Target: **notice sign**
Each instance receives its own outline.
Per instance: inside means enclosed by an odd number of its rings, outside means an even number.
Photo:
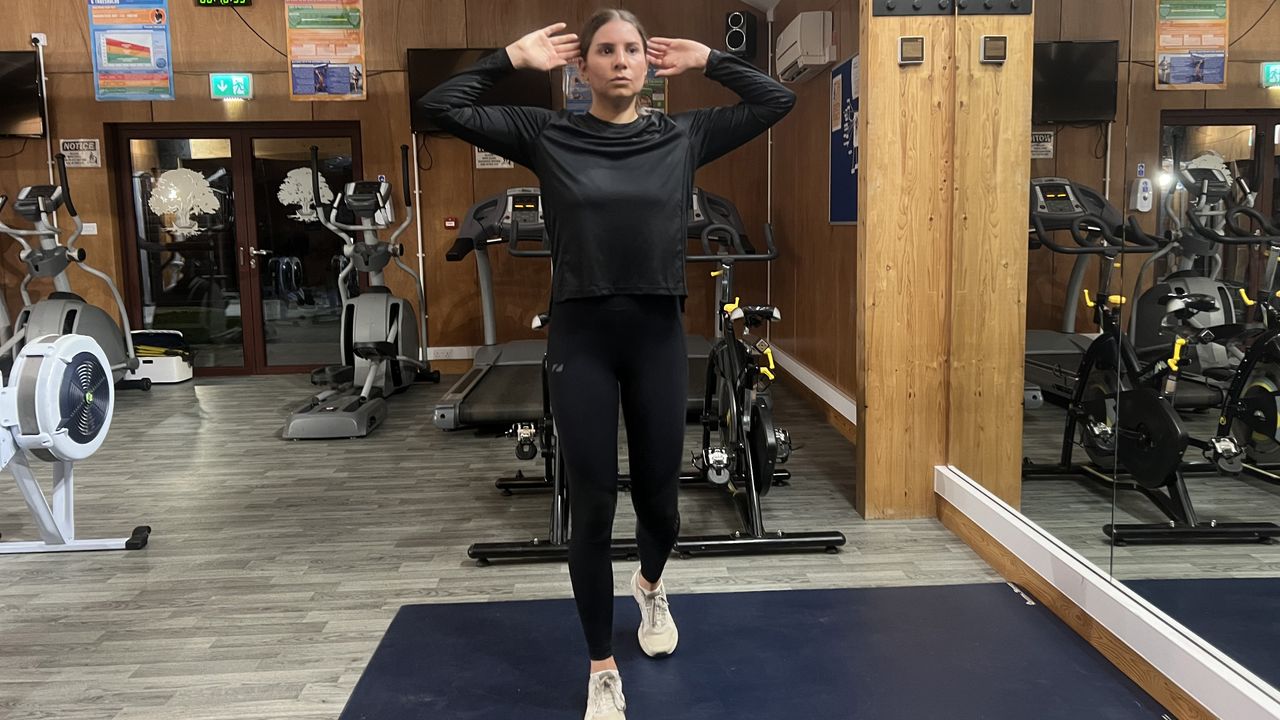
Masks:
[[[364,100],[366,96],[365,69],[365,35],[363,19],[363,0],[285,0],[285,6],[291,77],[291,100],[303,101]]]
[[[1226,88],[1229,39],[1227,0],[1159,0],[1157,5],[1156,32],[1156,90],[1201,90]]]
[[[66,167],[71,168],[97,168],[101,167],[100,139],[63,139],[59,141],[60,153],[66,156]]]
[[[509,169],[514,167],[514,163],[498,155],[476,148],[475,151],[475,165],[476,169]]]
[[[860,94],[859,89],[859,77],[860,57],[854,56],[831,69],[830,119],[829,202],[829,224],[845,224],[856,223],[858,219],[858,176],[860,160],[860,145],[858,131]]]
[[[89,24],[94,72],[95,96],[97,100],[153,101],[174,100],[168,0],[89,0]]]
[[[1035,160],[1054,159],[1054,147],[1055,133],[1051,132],[1033,132],[1031,135],[1031,158]]]

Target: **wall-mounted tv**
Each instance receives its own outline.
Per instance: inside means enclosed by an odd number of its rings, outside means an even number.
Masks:
[[[1033,124],[1066,124],[1111,122],[1115,120],[1117,109],[1119,43],[1114,41],[1100,42],[1039,42],[1035,44],[1033,95]]]
[[[38,138],[45,136],[45,122],[42,110],[37,53],[33,51],[0,51],[0,107],[0,136],[9,137]]]

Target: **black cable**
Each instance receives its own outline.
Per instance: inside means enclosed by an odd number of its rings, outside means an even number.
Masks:
[[[421,152],[425,152],[430,162],[426,168],[421,165],[421,159],[418,160],[418,168],[422,171],[430,171],[434,165],[434,159],[430,152],[429,148],[426,147],[426,137],[424,134],[419,141],[419,149]]]
[[[246,27],[252,32],[264,43],[278,54],[287,59],[288,55],[277,48],[257,31],[241,14],[238,7],[233,7],[232,9]]]
[[[1095,159],[1104,160],[1106,155],[1104,145],[1106,138],[1105,123],[1098,123],[1097,127],[1099,136],[1097,142],[1095,143],[1094,154]]]
[[[1269,14],[1280,0],[1272,0],[1271,4],[1268,7],[1248,29],[1234,40],[1230,42],[1228,48],[1232,47],[1239,42],[1260,24]]]
[[[0,156],[0,159],[9,159],[15,157],[25,151],[29,141],[29,139],[24,137],[21,148],[12,154]]]

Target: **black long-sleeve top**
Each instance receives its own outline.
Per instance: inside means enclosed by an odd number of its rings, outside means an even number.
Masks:
[[[674,115],[648,113],[626,124],[611,123],[590,115],[528,107],[474,105],[476,98],[514,69],[506,50],[499,50],[425,94],[417,103],[435,123],[457,137],[534,170],[540,181],[544,216],[553,258],[552,302],[585,297],[620,294],[687,295],[684,273],[687,223],[695,170],[739,147],[782,119],[794,105],[795,94],[746,62],[712,49],[704,74],[738,94],[743,101],[735,106],[701,109]]]

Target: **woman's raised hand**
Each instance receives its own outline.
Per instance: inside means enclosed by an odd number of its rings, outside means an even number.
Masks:
[[[530,33],[506,47],[514,68],[547,71],[562,67],[571,62],[576,62],[580,55],[579,40],[576,34],[555,35],[568,27],[562,21]]]

